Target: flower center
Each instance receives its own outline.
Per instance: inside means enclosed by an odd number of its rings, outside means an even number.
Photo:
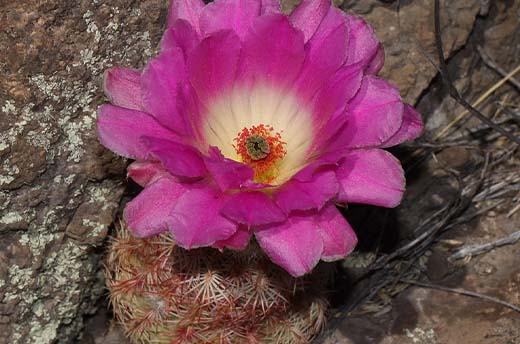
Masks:
[[[247,153],[251,159],[255,160],[260,160],[266,158],[270,152],[270,147],[268,142],[266,138],[257,134],[255,134],[246,138],[246,147]]]
[[[284,147],[286,143],[282,141],[280,132],[275,132],[273,127],[261,123],[260,125],[242,129],[234,140],[235,144],[233,146],[242,162],[252,167],[255,172],[254,181],[258,183],[270,183],[278,177],[279,173],[279,166],[281,161],[287,153]]]

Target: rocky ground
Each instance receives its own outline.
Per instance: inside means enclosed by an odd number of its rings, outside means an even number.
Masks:
[[[99,146],[95,132],[96,108],[105,101],[101,86],[102,72],[113,65],[140,67],[155,53],[165,22],[169,0],[0,0],[0,214],[0,344],[93,343],[125,343],[106,309],[103,275],[100,271],[104,245],[128,186],[123,174],[126,162]],[[436,141],[436,137],[463,109],[447,96],[435,65],[435,38],[433,32],[433,0],[345,0],[335,4],[364,17],[372,24],[386,49],[386,62],[382,75],[397,84],[406,100],[421,109],[427,130],[422,142],[396,151],[409,170],[409,188],[404,204],[393,212],[365,207],[354,207],[345,214],[364,232],[376,228],[381,236],[359,233],[362,240],[357,255],[345,262],[346,270],[339,274],[334,299],[335,310],[329,333],[319,340],[324,343],[471,344],[520,344],[520,314],[495,303],[429,287],[440,286],[462,289],[495,297],[512,304],[520,305],[520,244],[506,245],[476,257],[453,260],[448,258],[464,245],[488,243],[520,230],[520,211],[514,211],[518,203],[518,153],[508,140],[499,137],[475,120],[464,120]],[[454,84],[471,103],[501,79],[498,73],[483,62],[479,48],[507,73],[520,64],[520,0],[445,0],[441,17],[445,54]],[[519,89],[507,82],[478,106],[482,112],[518,132]],[[417,238],[426,227],[442,224],[444,233],[411,256],[397,257],[379,270],[371,273],[372,263]],[[408,284],[413,281],[429,284],[428,288]],[[284,6],[289,10],[294,3],[285,0]]]

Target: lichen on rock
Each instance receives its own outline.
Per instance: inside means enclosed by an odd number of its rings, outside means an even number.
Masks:
[[[137,66],[153,54],[165,16],[167,2],[156,0],[142,2],[114,1],[74,1],[54,0],[43,2],[25,0],[0,4],[0,20],[4,28],[0,33],[0,42],[4,48],[0,61],[3,76],[0,80],[0,274],[0,344],[38,344],[75,342],[82,330],[85,316],[94,312],[103,289],[103,281],[98,274],[100,251],[92,249],[102,244],[114,219],[124,187],[124,160],[115,157],[100,147],[95,132],[96,109],[103,102],[102,87],[102,74],[105,69],[115,64]]]

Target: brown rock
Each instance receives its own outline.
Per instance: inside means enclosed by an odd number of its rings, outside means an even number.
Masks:
[[[433,2],[428,0],[400,1],[394,1],[390,4],[374,1],[352,1],[344,1],[343,8],[359,14],[373,26],[385,49],[385,65],[381,74],[396,84],[405,100],[414,104],[429,85],[432,80],[437,74],[436,68],[429,62],[427,56],[436,59],[434,47],[433,12]],[[465,44],[473,28],[476,17],[480,9],[480,2],[476,0],[441,0],[442,12],[441,18],[444,49],[446,57],[450,56]]]

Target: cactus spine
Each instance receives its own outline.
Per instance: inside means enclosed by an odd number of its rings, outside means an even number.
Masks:
[[[145,240],[134,238],[122,223],[111,242],[106,264],[106,274],[111,303],[116,317],[133,343],[145,344],[218,343],[278,343],[283,344],[308,343],[325,325],[327,302],[323,294],[330,273],[327,267],[318,267],[313,274],[296,280],[271,263],[253,243],[243,252],[227,251],[223,252],[210,248],[187,250],[177,247],[169,235],[164,233]]]

